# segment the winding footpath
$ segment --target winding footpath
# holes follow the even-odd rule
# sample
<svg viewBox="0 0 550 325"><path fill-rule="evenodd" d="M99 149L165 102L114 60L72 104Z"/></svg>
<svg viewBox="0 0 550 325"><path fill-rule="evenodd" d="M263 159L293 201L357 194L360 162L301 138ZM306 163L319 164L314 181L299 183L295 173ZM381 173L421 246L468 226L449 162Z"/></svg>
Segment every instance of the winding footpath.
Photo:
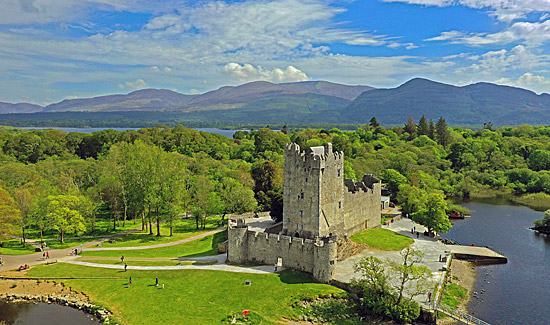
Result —
<svg viewBox="0 0 550 325"><path fill-rule="evenodd" d="M105 237L86 243L63 249L51 249L47 250L50 254L50 259L44 259L41 252L24 255L0 255L4 260L4 266L0 268L0 272L19 268L20 265L26 265L32 266L42 264L49 262L61 262L78 265L115 269L124 269L124 265L120 264L109 264L80 261L81 255L72 255L71 251L76 248L88 251L114 251L139 250L173 246L191 242L214 234L226 229L223 227L209 231L190 237L176 241L144 246L122 247L92 247L104 242L140 230L141 228L132 229L118 234ZM147 261L198 261L215 262L215 264L205 265L181 265L159 266L127 266L127 270L212 270L232 272L264 274L275 272L274 267L269 265L253 266L235 266L226 264L226 254L188 258L127 258L128 261L132 260ZM98 257L86 257L98 260L118 260L118 258ZM279 267L277 271L282 271L283 267Z"/></svg>

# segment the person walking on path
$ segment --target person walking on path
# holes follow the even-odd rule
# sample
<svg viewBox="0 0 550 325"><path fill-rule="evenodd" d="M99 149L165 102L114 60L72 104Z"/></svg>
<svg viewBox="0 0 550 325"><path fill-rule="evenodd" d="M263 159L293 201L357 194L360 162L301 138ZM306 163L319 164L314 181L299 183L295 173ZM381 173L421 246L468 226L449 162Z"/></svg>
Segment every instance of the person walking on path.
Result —
<svg viewBox="0 0 550 325"><path fill-rule="evenodd" d="M122 254L121 259L121 263L124 263L124 257Z"/></svg>
<svg viewBox="0 0 550 325"><path fill-rule="evenodd" d="M46 258L46 254L47 253L43 252L43 260L47 259Z"/></svg>
<svg viewBox="0 0 550 325"><path fill-rule="evenodd" d="M127 267L128 267L126 263L125 262L124 267L125 273L127 271Z"/></svg>
<svg viewBox="0 0 550 325"><path fill-rule="evenodd" d="M50 256L49 252L46 252L46 259L49 259L50 257Z"/></svg>
<svg viewBox="0 0 550 325"><path fill-rule="evenodd" d="M133 283L132 282L132 278L130 275L129 280L129 284Z"/></svg>
<svg viewBox="0 0 550 325"><path fill-rule="evenodd" d="M4 266L4 262L2 257L0 257L0 266Z"/></svg>
<svg viewBox="0 0 550 325"><path fill-rule="evenodd" d="M158 287L159 283L158 277L156 277L156 282L155 286Z"/></svg>

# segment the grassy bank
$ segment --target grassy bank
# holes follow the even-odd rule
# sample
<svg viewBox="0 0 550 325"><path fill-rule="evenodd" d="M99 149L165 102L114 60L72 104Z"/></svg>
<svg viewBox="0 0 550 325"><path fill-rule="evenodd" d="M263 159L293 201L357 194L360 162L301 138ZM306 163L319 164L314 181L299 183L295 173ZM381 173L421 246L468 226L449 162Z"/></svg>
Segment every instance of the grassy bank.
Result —
<svg viewBox="0 0 550 325"><path fill-rule="evenodd" d="M400 250L408 246L414 242L413 239L396 233L390 230L386 229L379 228L377 229L368 229L353 235L349 238L353 241L358 243L365 244L372 248L377 249L388 251L393 251Z"/></svg>
<svg viewBox="0 0 550 325"><path fill-rule="evenodd" d="M14 239L12 240L0 241L2 243L3 247L0 248L0 254L9 255L20 255L31 254L35 252L35 248L31 245L30 244L22 245L20 241L21 240Z"/></svg>
<svg viewBox="0 0 550 325"><path fill-rule="evenodd" d="M35 267L27 273L32 276L91 276L95 277L132 276L132 285L128 287L127 280L113 279L73 280L64 280L65 285L77 291L86 293L93 302L107 307L113 311L117 320L126 324L218 324L231 313L239 313L246 309L258 314L269 323L275 323L283 318L296 319L297 315L292 306L299 298L310 298L321 295L342 294L343 291L332 286L316 283L306 274L294 271L285 271L278 274L270 274L264 275L201 270L169 271L125 271L80 266L60 263L55 265ZM154 286L156 276L165 288ZM243 285L246 280L252 281L250 286Z"/></svg>
<svg viewBox="0 0 550 325"><path fill-rule="evenodd" d="M513 196L509 199L515 203L527 206L535 210L542 211L546 211L544 210L550 209L550 195L543 193L535 193L531 194L527 194L522 196Z"/></svg>
<svg viewBox="0 0 550 325"><path fill-rule="evenodd" d="M227 231L222 231L212 235L211 235L183 244L165 247L139 250L126 250L104 251L88 251L84 250L82 253L83 256L110 256L119 257L123 255L126 257L178 257L205 256L218 254L218 244L221 243L227 239Z"/></svg>

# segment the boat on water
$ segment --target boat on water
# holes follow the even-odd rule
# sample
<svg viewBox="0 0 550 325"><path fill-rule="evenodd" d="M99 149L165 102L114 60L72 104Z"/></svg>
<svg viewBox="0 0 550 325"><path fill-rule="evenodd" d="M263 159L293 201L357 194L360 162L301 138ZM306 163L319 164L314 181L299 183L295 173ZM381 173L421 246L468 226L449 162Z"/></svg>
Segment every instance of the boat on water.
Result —
<svg viewBox="0 0 550 325"><path fill-rule="evenodd" d="M466 217L462 214L448 214L449 219L463 219Z"/></svg>

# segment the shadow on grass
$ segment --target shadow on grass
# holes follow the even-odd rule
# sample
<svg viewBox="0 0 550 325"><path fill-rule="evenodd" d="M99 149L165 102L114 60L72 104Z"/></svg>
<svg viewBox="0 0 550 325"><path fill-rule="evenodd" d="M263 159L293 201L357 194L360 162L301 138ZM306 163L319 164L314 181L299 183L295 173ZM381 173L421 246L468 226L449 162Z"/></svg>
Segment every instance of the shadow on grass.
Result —
<svg viewBox="0 0 550 325"><path fill-rule="evenodd" d="M218 244L222 243L227 240L227 230L216 233L216 234L213 235L212 241L211 248L210 250L195 254L180 256L180 258L183 257L187 258L192 257L209 256L218 254ZM210 240L209 236L197 240L200 241L205 241Z"/></svg>
<svg viewBox="0 0 550 325"><path fill-rule="evenodd" d="M278 273L280 281L287 284L296 284L317 283L312 278L310 274L305 273L293 270L285 270L283 271Z"/></svg>

